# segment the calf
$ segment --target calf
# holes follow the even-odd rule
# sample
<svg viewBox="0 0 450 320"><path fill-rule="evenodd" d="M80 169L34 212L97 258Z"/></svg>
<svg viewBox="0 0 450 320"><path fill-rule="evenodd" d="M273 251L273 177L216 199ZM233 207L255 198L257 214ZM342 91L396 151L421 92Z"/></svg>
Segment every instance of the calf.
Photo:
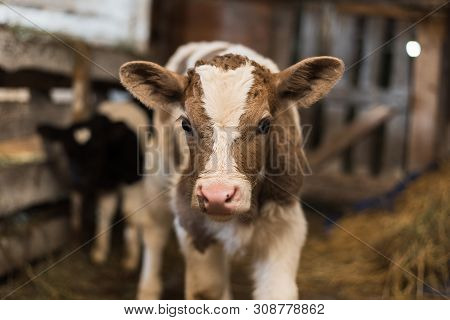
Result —
<svg viewBox="0 0 450 320"><path fill-rule="evenodd" d="M91 252L91 258L96 263L104 263L110 249L110 232L113 216L117 209L119 194L122 194L122 210L125 220L125 228L124 235L126 255L123 261L124 269L134 270L139 263L141 239L144 244L144 255L138 297L155 299L159 298L161 287L159 272L163 247L165 243L172 224L171 214L165 198L151 199L156 195L155 186L158 182L143 178L144 153L148 139L145 130L138 129L149 125L147 114L131 103L104 103L99 107L99 111L87 120L76 123L67 128L58 128L50 126L42 126L38 129L41 135L48 140L57 141L62 144L69 163L70 173L69 181L72 197L72 223L75 229L80 229L81 194L90 194L98 197L96 232L95 242Z"/></svg>
<svg viewBox="0 0 450 320"><path fill-rule="evenodd" d="M181 48L168 65L168 69L151 62L139 61L127 63L121 67L120 74L123 85L144 104L155 107L161 112L170 113L180 109L182 114L177 123L185 131L187 155L174 184L172 199L177 234L186 262L186 299L202 298L217 299L231 297L229 281L229 258L246 255L253 260L254 299L296 299L298 295L296 278L301 250L306 237L307 225L298 199L302 182L302 170L305 164L299 118L296 107L308 107L321 98L331 89L342 75L344 68L341 60L331 57L308 58L280 72L273 62L242 46L216 42L211 44L191 44ZM186 74L180 74L194 57L200 58Z"/></svg>

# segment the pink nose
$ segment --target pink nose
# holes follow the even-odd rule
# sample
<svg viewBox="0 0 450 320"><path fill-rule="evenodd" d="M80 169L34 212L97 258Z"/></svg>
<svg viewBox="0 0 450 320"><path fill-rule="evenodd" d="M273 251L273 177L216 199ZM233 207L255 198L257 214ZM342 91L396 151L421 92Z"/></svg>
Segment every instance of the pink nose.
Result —
<svg viewBox="0 0 450 320"><path fill-rule="evenodd" d="M197 195L201 203L202 203L208 214L217 215L227 215L232 214L236 207L236 201L238 197L238 190L235 186L226 184L212 183L214 184L203 185L205 186L200 185L197 189Z"/></svg>

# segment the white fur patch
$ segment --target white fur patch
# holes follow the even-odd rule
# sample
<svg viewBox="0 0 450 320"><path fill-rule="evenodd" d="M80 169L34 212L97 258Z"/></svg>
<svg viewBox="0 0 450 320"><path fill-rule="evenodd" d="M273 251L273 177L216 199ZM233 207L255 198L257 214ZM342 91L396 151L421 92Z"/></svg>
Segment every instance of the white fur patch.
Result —
<svg viewBox="0 0 450 320"><path fill-rule="evenodd" d="M86 144L91 138L91 130L88 128L83 127L74 131L73 135L75 140L78 144Z"/></svg>
<svg viewBox="0 0 450 320"><path fill-rule="evenodd" d="M248 93L254 82L253 72L254 67L249 64L245 65L236 69L226 71L215 66L207 65L200 66L195 69L200 78L204 95L203 100L205 110L207 114L212 120L215 125L219 127L237 127L239 123L239 119L244 112Z"/></svg>
<svg viewBox="0 0 450 320"><path fill-rule="evenodd" d="M305 241L307 230L307 224L300 204L297 202L290 206L281 206L272 202L268 202L262 207L260 213L261 217L255 227L255 235L253 239L253 248L257 253L266 252L254 261L253 277L255 282L255 289L253 295L255 299L273 300L274 299L298 299L298 295L296 279L301 250Z"/></svg>
<svg viewBox="0 0 450 320"><path fill-rule="evenodd" d="M205 165L205 174L211 173L213 174L219 172L222 174L232 174L235 170L236 164L234 159L231 154L231 146L234 140L234 139L238 137L239 133L236 128L221 128L214 125L213 128L214 132L213 137L214 142L213 147L213 151L208 161Z"/></svg>
<svg viewBox="0 0 450 320"><path fill-rule="evenodd" d="M247 253L248 247L251 242L254 232L254 225L245 225L238 221L234 220L224 224L224 223L208 220L208 229L213 232L218 239L219 239L228 255L238 257L245 255Z"/></svg>
<svg viewBox="0 0 450 320"><path fill-rule="evenodd" d="M234 140L239 137L238 127L240 118L245 111L247 98L248 93L252 86L254 81L253 72L254 67L248 64L233 70L226 71L215 66L207 65L203 65L196 68L196 72L199 74L204 95L203 102L206 114L212 119L214 133L213 140L213 152L205 167L205 172L212 173L231 174L235 171L235 161L231 154L231 146Z"/></svg>

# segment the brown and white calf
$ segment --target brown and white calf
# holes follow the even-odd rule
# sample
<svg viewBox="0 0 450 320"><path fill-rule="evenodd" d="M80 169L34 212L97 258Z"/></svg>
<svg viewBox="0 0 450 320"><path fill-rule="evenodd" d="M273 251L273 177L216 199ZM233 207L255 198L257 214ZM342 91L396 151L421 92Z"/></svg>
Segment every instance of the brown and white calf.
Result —
<svg viewBox="0 0 450 320"><path fill-rule="evenodd" d="M129 91L145 104L157 108L158 112L171 113L178 109L182 114L177 124L185 130L187 155L173 187L173 206L177 234L186 262L186 299L207 298L212 299L231 298L229 279L229 258L247 255L253 260L254 299L296 299L298 295L296 279L301 250L307 233L307 224L298 199L302 182L302 173L305 162L297 107L308 107L326 94L342 76L344 68L341 60L331 57L308 58L280 72L273 62L242 46L217 42L213 44L201 43L182 47L168 65L171 70L150 62L138 61L123 65L120 72L122 82ZM184 66L177 68L175 63L188 66L191 56L205 56L184 74L180 74Z"/></svg>

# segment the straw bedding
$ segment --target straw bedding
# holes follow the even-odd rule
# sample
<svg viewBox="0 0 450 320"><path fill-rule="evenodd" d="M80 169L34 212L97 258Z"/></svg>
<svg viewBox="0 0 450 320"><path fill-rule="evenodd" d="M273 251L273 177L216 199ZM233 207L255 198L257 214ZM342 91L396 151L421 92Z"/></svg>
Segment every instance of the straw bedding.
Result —
<svg viewBox="0 0 450 320"><path fill-rule="evenodd" d="M372 298L406 299L417 298L443 298L448 295L450 250L450 160L440 166L439 170L427 174L412 183L408 188L396 201L394 210L370 210L357 214L350 214L337 221L340 226L334 226L325 239L321 239L311 236L303 253L299 278L302 293L329 290L332 297L349 299Z"/></svg>

